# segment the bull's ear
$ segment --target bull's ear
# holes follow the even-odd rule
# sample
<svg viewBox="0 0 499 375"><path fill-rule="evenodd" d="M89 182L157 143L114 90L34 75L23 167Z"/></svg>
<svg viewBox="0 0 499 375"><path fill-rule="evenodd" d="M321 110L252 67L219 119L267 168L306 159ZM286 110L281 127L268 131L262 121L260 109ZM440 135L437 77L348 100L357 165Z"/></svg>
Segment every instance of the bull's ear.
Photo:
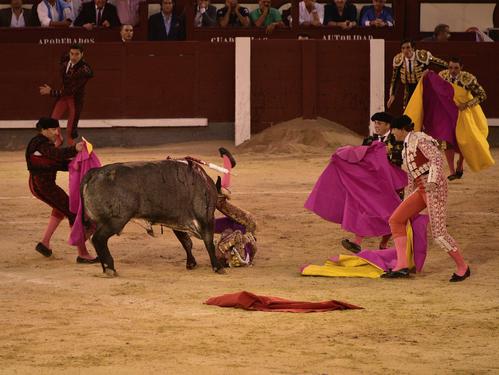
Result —
<svg viewBox="0 0 499 375"><path fill-rule="evenodd" d="M220 155L222 158L225 154L229 159L231 164L231 166L233 169L236 165L236 161L232 154L231 155L230 151L223 147L220 147L219 150Z"/></svg>
<svg viewBox="0 0 499 375"><path fill-rule="evenodd" d="M216 187L216 188L219 194L220 192L221 194L221 180L220 176L217 176Z"/></svg>

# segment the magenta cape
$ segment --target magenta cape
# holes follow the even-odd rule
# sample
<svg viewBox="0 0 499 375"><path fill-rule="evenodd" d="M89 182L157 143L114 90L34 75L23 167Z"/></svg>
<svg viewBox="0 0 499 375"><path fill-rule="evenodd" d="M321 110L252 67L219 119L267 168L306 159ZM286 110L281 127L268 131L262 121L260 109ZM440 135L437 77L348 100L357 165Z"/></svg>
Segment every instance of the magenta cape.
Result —
<svg viewBox="0 0 499 375"><path fill-rule="evenodd" d="M387 157L386 146L380 142L375 142L369 146L346 146L338 148L337 152L332 155L330 162L316 183L305 204L305 208L315 213L324 219L340 224L343 229L364 237L382 236L391 233L388 223L389 217L401 201L396 191L407 185L407 175L404 171L390 163Z"/></svg>
<svg viewBox="0 0 499 375"><path fill-rule="evenodd" d="M456 139L456 127L458 116L458 109L454 101L454 89L452 85L443 79L436 73L429 71L423 79L423 101L424 115L423 126L424 132L436 139L441 141L445 141L454 147L458 151L458 143Z"/></svg>
<svg viewBox="0 0 499 375"><path fill-rule="evenodd" d="M81 151L69 164L69 210L77 215L69 237L69 244L77 246L85 243L85 229L83 225L83 208L81 203L80 190L80 184L87 172L91 169L96 168L101 166L100 161L94 152L88 153L86 147Z"/></svg>

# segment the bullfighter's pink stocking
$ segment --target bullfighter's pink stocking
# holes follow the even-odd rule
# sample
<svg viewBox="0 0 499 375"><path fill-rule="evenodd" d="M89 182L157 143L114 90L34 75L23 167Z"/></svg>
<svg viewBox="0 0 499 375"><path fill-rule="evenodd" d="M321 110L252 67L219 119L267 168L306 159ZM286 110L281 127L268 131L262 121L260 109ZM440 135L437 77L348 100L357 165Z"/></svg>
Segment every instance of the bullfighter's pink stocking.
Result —
<svg viewBox="0 0 499 375"><path fill-rule="evenodd" d="M453 259L456 265L457 270L456 274L460 276L464 275L467 270L468 266L464 260L459 250L454 250L456 251L450 251L448 252L449 256Z"/></svg>
<svg viewBox="0 0 499 375"><path fill-rule="evenodd" d="M407 261L407 236L402 236L394 238L394 239L396 250L397 258L397 262L394 271L409 267L408 266Z"/></svg>
<svg viewBox="0 0 499 375"><path fill-rule="evenodd" d="M51 214L48 225L45 231L42 241L41 241L43 245L50 249L50 241L55 231L64 217L60 217L52 215Z"/></svg>

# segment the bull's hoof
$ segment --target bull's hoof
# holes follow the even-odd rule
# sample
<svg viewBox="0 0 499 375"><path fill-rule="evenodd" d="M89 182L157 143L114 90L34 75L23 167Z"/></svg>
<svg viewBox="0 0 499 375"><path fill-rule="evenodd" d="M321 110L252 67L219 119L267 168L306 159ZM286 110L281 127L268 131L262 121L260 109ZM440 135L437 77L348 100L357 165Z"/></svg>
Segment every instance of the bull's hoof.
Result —
<svg viewBox="0 0 499 375"><path fill-rule="evenodd" d="M104 275L107 277L111 278L113 277L117 277L118 275L118 274L115 270L110 268L106 268L104 271Z"/></svg>
<svg viewBox="0 0 499 375"><path fill-rule="evenodd" d="M186 269L188 270L192 270L196 268L197 268L197 263L195 262L187 262L186 265Z"/></svg>
<svg viewBox="0 0 499 375"><path fill-rule="evenodd" d="M219 274L226 274L225 268L221 267L219 268L214 268L214 271Z"/></svg>

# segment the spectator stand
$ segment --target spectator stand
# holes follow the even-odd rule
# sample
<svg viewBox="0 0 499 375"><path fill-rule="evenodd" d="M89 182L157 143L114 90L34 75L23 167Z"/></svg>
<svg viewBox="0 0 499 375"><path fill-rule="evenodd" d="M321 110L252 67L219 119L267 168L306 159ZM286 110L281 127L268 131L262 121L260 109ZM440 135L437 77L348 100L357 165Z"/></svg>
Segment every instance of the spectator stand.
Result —
<svg viewBox="0 0 499 375"><path fill-rule="evenodd" d="M0 43L34 43L42 45L55 44L70 44L74 43L87 44L92 44L102 42L106 42L121 41L120 37L119 28L96 28L90 31L86 30L82 27L70 27L66 28L58 27L44 27L4 28L0 27ZM140 23L134 29L134 40L147 40L147 20L148 14L147 3L144 2L139 4L139 13ZM32 9L36 11L36 7L40 2L40 0L23 0L23 7L27 9ZM0 9L10 7L10 0L0 0Z"/></svg>
<svg viewBox="0 0 499 375"><path fill-rule="evenodd" d="M276 28L271 35L267 34L264 28L251 27L247 28L223 28L219 27L205 28L194 28L193 22L186 22L187 40L193 40L217 42L233 42L235 37L250 37L254 39L296 39L300 36L311 39L334 40L365 40L377 38L389 40L398 40L403 39L404 23L396 20L403 20L405 15L405 1L387 1L387 6L392 7L396 26L389 28L356 27L347 31L337 27L328 27L300 26L295 20L299 20L299 0L272 0L272 7L277 8L281 13L290 14L293 21L290 27ZM187 0L184 4L177 3L178 10L183 9L187 20L194 20L195 3ZM239 4L247 8L251 11L258 8L258 0L240 0ZM352 1L357 6L359 16L362 8L367 5L373 5L368 0ZM226 5L224 0L212 0L211 4L218 9ZM326 4L324 0L319 0L320 3ZM157 6L159 12L159 0ZM148 7L151 9L151 2Z"/></svg>

